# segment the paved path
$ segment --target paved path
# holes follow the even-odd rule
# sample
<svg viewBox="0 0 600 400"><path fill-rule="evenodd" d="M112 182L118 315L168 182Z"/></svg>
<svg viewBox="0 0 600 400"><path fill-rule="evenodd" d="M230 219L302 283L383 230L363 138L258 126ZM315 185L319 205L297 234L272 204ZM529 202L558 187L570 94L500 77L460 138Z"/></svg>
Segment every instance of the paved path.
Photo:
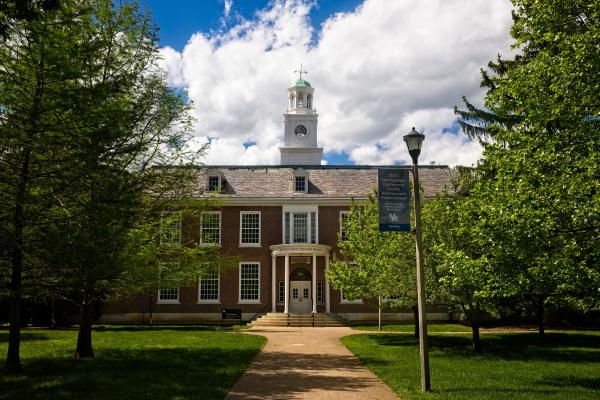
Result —
<svg viewBox="0 0 600 400"><path fill-rule="evenodd" d="M226 400L243 399L247 400L268 399L302 399L355 400L359 399L380 400L398 400L391 389L365 367L361 365L356 357L340 343L339 339L343 336L358 333L346 327L316 328L296 328L256 327L245 332L267 337L268 341L263 350L227 396Z"/></svg>

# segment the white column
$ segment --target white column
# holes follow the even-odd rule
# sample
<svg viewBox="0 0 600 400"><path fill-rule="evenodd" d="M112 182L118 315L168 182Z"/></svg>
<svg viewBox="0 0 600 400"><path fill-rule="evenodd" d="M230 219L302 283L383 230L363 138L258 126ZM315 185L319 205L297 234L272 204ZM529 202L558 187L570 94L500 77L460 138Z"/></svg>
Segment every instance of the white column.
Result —
<svg viewBox="0 0 600 400"><path fill-rule="evenodd" d="M276 272L276 265L277 257L274 255L272 255L272 313L276 312L277 289Z"/></svg>
<svg viewBox="0 0 600 400"><path fill-rule="evenodd" d="M312 313L317 313L316 292L316 275L317 267L316 269L317 261L316 254L313 254L312 261Z"/></svg>
<svg viewBox="0 0 600 400"><path fill-rule="evenodd" d="M325 292L326 298L326 313L330 313L331 312L330 307L330 287L328 281L327 275L327 271L329 267L329 255L325 255L325 286L326 294Z"/></svg>
<svg viewBox="0 0 600 400"><path fill-rule="evenodd" d="M285 255L285 292L284 309L284 313L287 314L289 313L289 292L290 288L289 273L289 255Z"/></svg>

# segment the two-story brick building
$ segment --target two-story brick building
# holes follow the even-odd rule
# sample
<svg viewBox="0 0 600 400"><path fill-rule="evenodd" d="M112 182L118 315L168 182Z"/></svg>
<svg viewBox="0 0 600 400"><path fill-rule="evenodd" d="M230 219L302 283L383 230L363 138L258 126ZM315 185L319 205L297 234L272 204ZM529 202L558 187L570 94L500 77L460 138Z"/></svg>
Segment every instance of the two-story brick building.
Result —
<svg viewBox="0 0 600 400"><path fill-rule="evenodd" d="M170 223L166 239L175 242L186 241L220 246L221 250L240 257L238 268L220 270L216 267L212 274L201 277L195 287L159 288L152 307L153 319L158 322L195 322L220 319L222 308L242 309L244 321L265 313L335 313L351 320L376 318L377 310L369 301L344 299L343 292L331 288L327 280L326 271L333 255L338 252L337 241L344 238L343 221L353 201L361 201L376 188L377 166L339 166L321 165L322 150L317 143L317 113L313 106L314 90L307 81L300 79L288 91L288 108L284 115L285 146L281 147L281 166L207 166L198 169L198 179L208 195L216 195L223 201L219 210L203 212L193 229L182 229L182 223ZM148 297L142 297L119 304L108 305L104 308L103 320L113 322L145 322L148 318ZM426 166L420 171L422 187L427 197L441 190L448 181L451 171L445 166ZM396 313L385 318L412 319L412 313ZM447 313L434 314L430 317L447 318Z"/></svg>

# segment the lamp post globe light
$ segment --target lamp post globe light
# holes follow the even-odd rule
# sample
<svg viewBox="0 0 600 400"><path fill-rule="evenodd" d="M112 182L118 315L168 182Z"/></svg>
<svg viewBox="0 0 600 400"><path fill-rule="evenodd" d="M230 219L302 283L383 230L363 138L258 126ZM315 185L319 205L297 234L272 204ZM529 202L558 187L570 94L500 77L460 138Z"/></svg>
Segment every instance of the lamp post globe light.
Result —
<svg viewBox="0 0 600 400"><path fill-rule="evenodd" d="M430 389L430 382L428 352L427 343L427 327L425 303L425 297L424 276L422 250L421 222L420 209L420 202L418 166L418 160L425 135L418 132L413 127L411 132L403 137L406 143L413 162L414 190L415 212L416 263L417 277L418 311L420 358L421 382L421 387L423 392L428 392Z"/></svg>

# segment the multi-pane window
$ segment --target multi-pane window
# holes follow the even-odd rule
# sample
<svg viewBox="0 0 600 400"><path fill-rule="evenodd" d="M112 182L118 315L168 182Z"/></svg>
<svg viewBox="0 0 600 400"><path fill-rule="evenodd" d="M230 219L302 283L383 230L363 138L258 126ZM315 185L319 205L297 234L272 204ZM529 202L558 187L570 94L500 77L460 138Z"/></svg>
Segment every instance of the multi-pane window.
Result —
<svg viewBox="0 0 600 400"><path fill-rule="evenodd" d="M317 281L316 294L316 302L319 303L323 303L323 281Z"/></svg>
<svg viewBox="0 0 600 400"><path fill-rule="evenodd" d="M260 245L260 228L261 216L260 212L240 212L240 245Z"/></svg>
<svg viewBox="0 0 600 400"><path fill-rule="evenodd" d="M219 285L220 281L219 276L219 267L215 265L209 268L199 279L199 302L215 302L219 301Z"/></svg>
<svg viewBox="0 0 600 400"><path fill-rule="evenodd" d="M166 302L178 303L179 301L179 288L161 288L159 289L158 298L159 302L163 302L168 303Z"/></svg>
<svg viewBox="0 0 600 400"><path fill-rule="evenodd" d="M348 241L349 239L347 227L347 225L349 218L349 212L347 211L341 211L340 214L339 225L340 223L340 237L342 241Z"/></svg>
<svg viewBox="0 0 600 400"><path fill-rule="evenodd" d="M205 244L220 244L221 240L221 212L217 211L211 211L207 212L202 212L201 215L200 238L200 243Z"/></svg>
<svg viewBox="0 0 600 400"><path fill-rule="evenodd" d="M285 282L283 281L279 281L278 284L278 298L277 302L282 305L285 301Z"/></svg>
<svg viewBox="0 0 600 400"><path fill-rule="evenodd" d="M293 237L294 243L307 243L308 241L307 229L308 225L308 213L293 213Z"/></svg>
<svg viewBox="0 0 600 400"><path fill-rule="evenodd" d="M260 265L256 262L252 262L248 263L240 263L240 302L258 302L260 293Z"/></svg>
<svg viewBox="0 0 600 400"><path fill-rule="evenodd" d="M290 211L284 213L284 240L286 244L295 243L317 243L317 213L313 211Z"/></svg>
<svg viewBox="0 0 600 400"><path fill-rule="evenodd" d="M220 176L216 175L217 176L209 176L208 179L208 191L211 192L219 192L221 187L221 181Z"/></svg>
<svg viewBox="0 0 600 400"><path fill-rule="evenodd" d="M168 278L169 269L174 267L177 265L174 263L162 263L159 267L159 284L164 284L166 283L165 287L159 287L158 292L158 303L179 303L179 287L173 287L172 282L168 282L167 276Z"/></svg>
<svg viewBox="0 0 600 400"><path fill-rule="evenodd" d="M295 184L294 186L295 192L306 192L306 177L304 176L296 176L295 179Z"/></svg>
<svg viewBox="0 0 600 400"><path fill-rule="evenodd" d="M161 231L160 242L162 245L179 244L181 243L181 214L177 212L169 211L163 211L161 214Z"/></svg>

